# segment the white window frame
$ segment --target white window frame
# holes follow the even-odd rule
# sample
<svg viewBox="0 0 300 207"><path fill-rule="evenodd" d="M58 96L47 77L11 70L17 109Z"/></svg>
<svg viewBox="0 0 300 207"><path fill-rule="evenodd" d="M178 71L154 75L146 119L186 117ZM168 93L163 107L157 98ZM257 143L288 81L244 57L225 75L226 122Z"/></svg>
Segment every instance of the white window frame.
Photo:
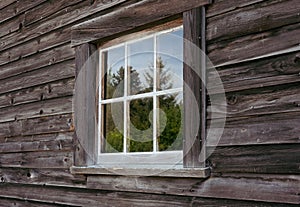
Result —
<svg viewBox="0 0 300 207"><path fill-rule="evenodd" d="M156 61L158 56L157 51L157 36L178 30L183 29L183 25L181 25L159 31L153 31L153 34L149 34L134 40L129 40L106 47L99 47L99 73L99 77L98 104L99 104L98 111L99 120L98 125L97 155L97 164L106 167L142 167L161 168L168 167L179 168L183 167L183 150L171 151L157 151L157 123L156 125L157 115L156 109L158 96L180 93L183 93L183 87L175 88L164 90L157 90L157 68ZM128 117L129 101L142 98L152 98L154 110L153 117L153 152L127 152L127 137ZM128 45L134 43L144 40L152 37L154 41L154 47L153 51L154 59L153 67L154 71L153 82L153 91L145 93L132 95L128 94ZM125 58L124 85L124 96L120 97L106 99L102 99L102 87L104 87L102 83L103 72L102 68L102 53L121 46L124 46L125 53L124 58ZM123 152L111 153L101 153L102 129L101 130L102 122L102 105L106 104L117 103L123 103L124 126L123 135ZM130 35L129 37L135 35Z"/></svg>

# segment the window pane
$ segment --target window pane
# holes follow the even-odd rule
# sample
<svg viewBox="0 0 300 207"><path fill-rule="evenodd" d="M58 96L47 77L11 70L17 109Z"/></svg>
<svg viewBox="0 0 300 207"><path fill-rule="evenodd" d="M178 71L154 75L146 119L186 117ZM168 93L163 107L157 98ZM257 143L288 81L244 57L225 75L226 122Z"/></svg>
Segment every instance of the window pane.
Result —
<svg viewBox="0 0 300 207"><path fill-rule="evenodd" d="M157 86L158 90L164 90L174 88L179 88L183 86L183 64L182 60L183 52L183 29L178 29L168 33L164 33L157 36L157 72L158 76L157 80L158 80Z"/></svg>
<svg viewBox="0 0 300 207"><path fill-rule="evenodd" d="M123 110L123 103L121 102L119 103L114 103L102 105L102 114L103 114L102 118L103 122L102 129L102 134L104 141L102 144L102 152L104 153L123 152L123 115L124 117Z"/></svg>
<svg viewBox="0 0 300 207"><path fill-rule="evenodd" d="M144 99L139 99L130 101L130 116L129 137L128 142L129 144L128 149L129 147L128 152L149 152L153 151L153 127L152 123L153 117L152 111L153 113L153 98L142 98Z"/></svg>
<svg viewBox="0 0 300 207"><path fill-rule="evenodd" d="M182 150L182 132L183 122L182 124L183 118L183 98L182 93L178 93L174 94L170 94L161 96L158 97L158 108L159 108L157 116L157 120L158 141L159 151L165 151Z"/></svg>
<svg viewBox="0 0 300 207"><path fill-rule="evenodd" d="M103 99L110 99L110 98L123 96L124 92L124 79L125 57L125 50L124 46L119 46L121 47L114 48L102 53L102 60L103 64L102 65L103 69L102 72L104 91L102 91L102 95Z"/></svg>
<svg viewBox="0 0 300 207"><path fill-rule="evenodd" d="M152 37L147 39L142 40L129 44L128 45L128 74L129 72L128 78L130 81L129 94L138 94L147 92L151 92L153 89L153 74L154 56L153 52L154 48L154 41Z"/></svg>

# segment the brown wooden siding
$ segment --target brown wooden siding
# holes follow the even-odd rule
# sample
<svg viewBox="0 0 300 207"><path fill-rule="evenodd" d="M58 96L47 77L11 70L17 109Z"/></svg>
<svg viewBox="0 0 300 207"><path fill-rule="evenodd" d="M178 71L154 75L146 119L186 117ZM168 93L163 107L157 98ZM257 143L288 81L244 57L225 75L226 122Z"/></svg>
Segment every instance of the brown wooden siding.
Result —
<svg viewBox="0 0 300 207"><path fill-rule="evenodd" d="M40 0L0 0L0 6L0 204L4 206L113 206L225 206L296 206L300 204L300 75L300 52L290 49L300 45L300 4L297 0L215 0L207 9L207 38L208 56L216 67L224 84L228 105L228 110L225 130L218 146L209 159L212 170L212 176L206 180L191 178L128 177L120 176L90 176L74 175L69 172L69 168L74 162L73 150L75 146L72 103L74 91L75 61L75 50L71 46L71 26L116 10L123 6L136 2L136 0L89 0L54 0L50 1ZM208 88L214 89L215 75L208 69ZM208 145L212 146L213 140L208 140Z"/></svg>

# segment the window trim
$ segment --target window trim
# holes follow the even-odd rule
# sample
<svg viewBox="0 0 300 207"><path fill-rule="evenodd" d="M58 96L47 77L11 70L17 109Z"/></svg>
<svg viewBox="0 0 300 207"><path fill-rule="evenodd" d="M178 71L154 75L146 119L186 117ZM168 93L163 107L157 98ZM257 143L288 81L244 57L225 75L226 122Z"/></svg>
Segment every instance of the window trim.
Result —
<svg viewBox="0 0 300 207"><path fill-rule="evenodd" d="M185 1L179 0L172 0L163 2L159 2L152 0L146 0L124 7L114 12L72 27L72 45L75 46L76 64L76 75L80 72L81 68L93 53L98 52L97 44L101 41L103 42L115 37L130 33L136 29L143 29L151 27L154 21L163 23L175 18L178 14L183 13L184 31L189 30L193 32L195 28L197 32L189 33L187 37L185 31L184 37L200 47L201 49L205 48L205 10L204 5L212 2L209 0L189 0ZM99 60L90 60L87 64L88 71L95 71L90 74L86 74L85 79L80 84L82 91L80 98L75 99L75 106L74 110L75 120L75 129L84 133L87 149L83 149L76 131L74 136L76 143L76 147L74 157L74 166L70 168L73 173L79 173L89 174L89 170L99 168L94 166L97 154L96 140L98 131L97 122L97 104L97 80L91 80L95 75ZM190 129L185 127L184 134L184 148L183 167L188 169L180 169L190 173L190 169L206 172L204 173L198 173L200 177L206 177L208 169L205 164L197 161L201 147L200 142L204 143L206 139L199 139L206 136L205 129L206 105L206 91L202 90L205 83L194 85L192 79L191 86L198 103L201 106L199 112L202 120L199 132L194 138L190 138L194 135L187 135L186 132ZM117 18L119 23L122 27L99 28L99 32L94 30L88 32L89 28L99 27L99 25L107 25ZM153 9L163 7L154 14L150 13L152 17L145 20L145 9ZM188 113L193 113L185 108L184 113L188 112L184 119L188 120ZM189 148L188 153L186 149L187 145ZM201 8L194 9L199 6L203 6ZM184 71L188 70L185 66ZM169 9L165 11L164 7ZM204 68L205 64L201 63ZM204 69L200 72L203 74ZM97 171L101 171L100 167ZM204 57L201 57L202 62Z"/></svg>

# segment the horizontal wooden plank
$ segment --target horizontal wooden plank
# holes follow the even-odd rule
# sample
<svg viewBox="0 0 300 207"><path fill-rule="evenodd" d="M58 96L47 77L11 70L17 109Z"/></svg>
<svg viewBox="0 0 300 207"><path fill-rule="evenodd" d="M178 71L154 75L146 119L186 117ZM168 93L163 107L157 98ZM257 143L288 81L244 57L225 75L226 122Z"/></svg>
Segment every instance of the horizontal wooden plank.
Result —
<svg viewBox="0 0 300 207"><path fill-rule="evenodd" d="M188 169L188 168L177 169L167 168L163 169L145 168L120 168L122 167L116 168L104 168L100 166L99 167L95 166L91 167L78 167L74 166L71 168L71 172L75 174L79 174L98 175L112 175L135 176L147 176L151 175L161 177L174 177L203 178L207 178L210 174L210 169L208 168L192 168Z"/></svg>
<svg viewBox="0 0 300 207"><path fill-rule="evenodd" d="M218 93L217 88L220 86L216 84L219 76L221 79L226 92L237 91L262 87L271 86L296 82L300 82L299 72L300 74L300 51L295 51L297 52L288 53L280 55L263 58L262 59L249 61L237 64L229 65L217 68L217 72L212 70L208 70L208 76L207 85L210 93Z"/></svg>
<svg viewBox="0 0 300 207"><path fill-rule="evenodd" d="M0 196L0 201L1 205L8 207L14 207L18 206L27 207L61 207L62 205L51 203L45 203L32 201L16 199L6 198L1 198Z"/></svg>
<svg viewBox="0 0 300 207"><path fill-rule="evenodd" d="M74 128L72 122L72 115L70 114L67 114L63 115L59 115L29 119L21 120L10 122L0 123L0 137L10 137L24 135L31 135L42 134L60 132L64 132L73 131Z"/></svg>
<svg viewBox="0 0 300 207"><path fill-rule="evenodd" d="M60 134L54 138L47 140L35 140L32 137L32 141L27 141L11 142L11 139L5 139L10 141L8 142L4 142L0 143L0 153L4 153L29 152L48 151L63 150L70 150L70 152L73 148L73 137L69 134L63 135L65 134Z"/></svg>
<svg viewBox="0 0 300 207"><path fill-rule="evenodd" d="M15 2L0 10L1 15L0 18L0 23L4 22L4 21L14 17L15 16L24 12L38 5L46 0L24 0L20 1L15 1Z"/></svg>
<svg viewBox="0 0 300 207"><path fill-rule="evenodd" d="M125 2L127 0L113 0L111 1L95 0L91 6L90 1L84 1L78 4L76 4L65 9L46 18L36 26L37 25L33 24L23 28L21 33L20 31L16 34L11 34L7 35L1 39L0 44L0 51L4 50L36 38L40 36L66 26L70 27L73 24L84 21L87 17L99 12L106 13L110 11L106 9L117 6ZM1 26L0 29L1 32Z"/></svg>
<svg viewBox="0 0 300 207"><path fill-rule="evenodd" d="M195 198L191 206L196 207L210 207L229 206L234 206L251 207L255 206L256 207L294 207L298 204L288 204L268 202L259 202L249 201L239 200L219 199L215 199L211 198L211 199L206 198L206 199Z"/></svg>
<svg viewBox="0 0 300 207"><path fill-rule="evenodd" d="M0 95L0 108L6 107L9 106L16 106L22 104L40 101L61 97L70 96L74 94L74 82L75 82L74 78L68 78L70 79L66 79L60 80L46 84L35 86L36 87L27 88ZM43 75L41 78L42 79ZM56 77L59 78L61 77Z"/></svg>
<svg viewBox="0 0 300 207"><path fill-rule="evenodd" d="M55 169L26 168L5 168L1 167L0 172L1 182L8 183L30 184L45 185L58 186L81 187L85 187L86 181L86 176L82 175L74 175L69 172L69 169L53 168Z"/></svg>
<svg viewBox="0 0 300 207"><path fill-rule="evenodd" d="M15 47L10 48L2 52L1 56L0 57L0 66L19 59L26 57L30 55L36 54L55 47L68 43L70 41L71 31L71 27L67 27L62 29L56 30L46 34L46 35L39 37L21 44ZM23 41L19 40L19 41L15 43L20 43ZM23 32L20 34L24 34ZM1 32L1 27L0 30Z"/></svg>
<svg viewBox="0 0 300 207"><path fill-rule="evenodd" d="M9 34L17 31L21 29L22 29L25 16L26 15L22 14L17 16L16 17L9 20L4 23L0 24L1 25L0 32L0 37L2 37Z"/></svg>
<svg viewBox="0 0 300 207"><path fill-rule="evenodd" d="M214 111L214 118L220 118L226 116L227 118L232 117L239 117L248 116L269 114L289 112L300 111L300 83L291 84L275 86L257 89L256 90L238 91L236 92L226 93L227 105L226 110L226 114L224 114L224 106L216 104L215 102L213 106L210 105L207 109L209 113ZM218 95L212 95L211 98L218 98ZM212 118L209 115L208 118Z"/></svg>
<svg viewBox="0 0 300 207"><path fill-rule="evenodd" d="M245 59L252 58L274 52L294 47L299 45L300 25L299 23L290 25L274 29L269 31L261 32L240 37L232 39L210 44L208 42L208 56L214 65L225 64L228 62L237 62ZM286 41L281 41L284 39Z"/></svg>
<svg viewBox="0 0 300 207"><path fill-rule="evenodd" d="M75 0L71 1L67 0L55 0L51 1L46 1L45 3L41 4L26 12L25 11L25 16L24 25L27 26L30 24L37 22L45 18L62 10L68 9L67 7L77 4L84 0Z"/></svg>
<svg viewBox="0 0 300 207"><path fill-rule="evenodd" d="M45 100L32 103L25 104L3 108L0 111L0 123L17 120L32 118L54 115L69 113L73 112L72 104L73 98L72 96L67 96L69 97L64 97L60 98Z"/></svg>
<svg viewBox="0 0 300 207"><path fill-rule="evenodd" d="M174 0L164 1L148 0L144 0L133 4L125 6L118 10L109 14L101 16L96 18L72 27L72 45L74 46L107 37L145 25L183 12L210 3L210 0Z"/></svg>
<svg viewBox="0 0 300 207"><path fill-rule="evenodd" d="M74 59L73 59L66 61L41 68L36 70L21 74L17 76L10 77L6 79L0 80L0 94L18 90L28 88L33 86L37 86L43 84L55 81L62 79L73 77L75 76L75 66Z"/></svg>
<svg viewBox="0 0 300 207"><path fill-rule="evenodd" d="M193 178L171 178L149 177L136 177L114 176L88 176L87 184L87 188L96 189L118 191L137 192L163 194L172 195L180 195L200 197L227 198L227 199L250 200L273 202L292 203L298 203L299 196L295 192L299 191L298 183L300 182L300 176L278 175L271 176L267 175L255 175L251 176L240 174L234 176L214 177L204 180ZM276 190L272 189L276 186Z"/></svg>
<svg viewBox="0 0 300 207"><path fill-rule="evenodd" d="M57 132L59 133L40 134L36 135L32 135L26 136L26 135L11 137L1 137L0 139L0 143L9 143L28 142L34 142L39 141L43 142L44 141L48 141L64 139L68 139L68 137L72 137L73 136L73 132L65 132L61 133Z"/></svg>
<svg viewBox="0 0 300 207"><path fill-rule="evenodd" d="M118 207L125 206L132 206L143 207L147 206L154 207L162 207L169 206L173 207L182 206L188 206L192 201L192 197L181 197L166 195L145 194L139 193L119 192L101 191L82 189L57 187L41 186L10 184L5 184L1 183L0 186L0 196L4 197L31 200L61 204L67 205L86 206L99 206L99 204L104 207L109 207L114 206Z"/></svg>
<svg viewBox="0 0 300 207"><path fill-rule="evenodd" d="M208 152L213 151L212 155L208 158L212 165L212 172L236 172L259 173L267 173L274 174L278 173L287 174L299 174L300 161L300 157L295 155L300 154L300 144L280 144L276 145L275 144L271 145L259 145L237 146L220 147L212 148L208 147Z"/></svg>
<svg viewBox="0 0 300 207"><path fill-rule="evenodd" d="M3 167L9 167L42 168L68 168L72 165L73 159L73 151L68 151L59 150L55 151L32 152L15 153L1 154L0 159L0 166Z"/></svg>
<svg viewBox="0 0 300 207"><path fill-rule="evenodd" d="M0 66L0 79L2 79L17 75L37 69L43 67L67 60L72 59L75 57L75 53L74 49L69 46L71 45L65 45L51 50L39 53L38 54L23 58L17 61L13 62L12 63Z"/></svg>
<svg viewBox="0 0 300 207"><path fill-rule="evenodd" d="M215 0L212 2L214 3L207 6L207 10L206 17L208 18L219 15L225 13L241 8L254 4L262 2L267 0L239 0L238 3L234 1L222 0Z"/></svg>
<svg viewBox="0 0 300 207"><path fill-rule="evenodd" d="M219 141L216 136L209 136L207 140L207 146L220 146L243 145L252 145L269 144L300 143L299 135L300 131L298 124L300 123L300 119L299 112L291 112L291 113L264 115L249 117L249 116L228 118L222 135ZM217 127L218 123L210 127L210 132L213 134L221 129Z"/></svg>
<svg viewBox="0 0 300 207"><path fill-rule="evenodd" d="M298 23L300 22L299 14L300 12L300 5L297 0L288 0L286 1L275 0L259 3L239 9L238 8L233 11L229 12L225 14L216 16L217 17L208 18L207 27L207 41L218 41L237 37L260 32L269 30L287 25Z"/></svg>
<svg viewBox="0 0 300 207"><path fill-rule="evenodd" d="M18 0L1 0L0 3L0 9L1 9L17 1Z"/></svg>

